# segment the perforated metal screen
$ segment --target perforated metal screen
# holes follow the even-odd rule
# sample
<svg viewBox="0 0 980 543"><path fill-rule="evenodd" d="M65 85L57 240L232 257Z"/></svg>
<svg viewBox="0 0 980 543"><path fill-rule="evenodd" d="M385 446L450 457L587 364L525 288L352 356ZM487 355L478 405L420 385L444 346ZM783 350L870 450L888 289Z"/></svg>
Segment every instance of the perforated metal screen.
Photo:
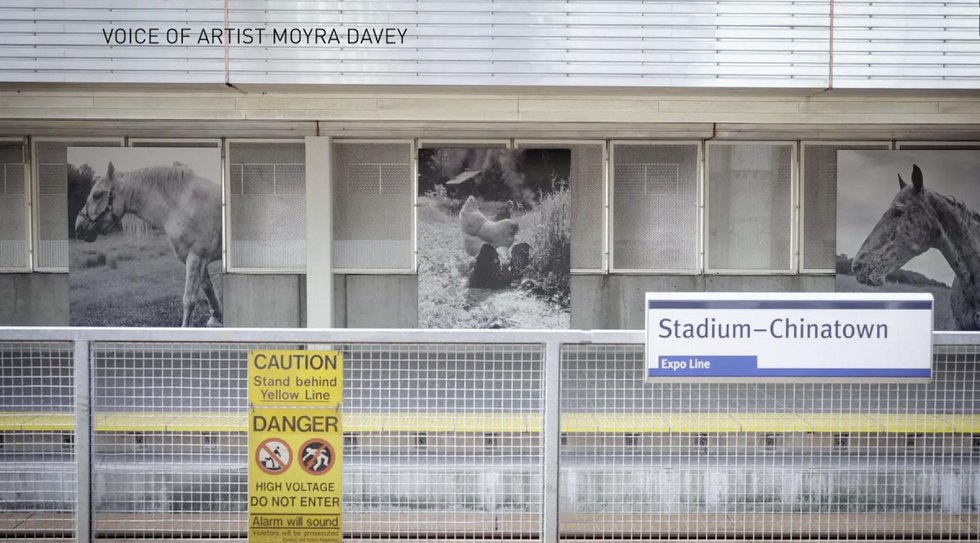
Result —
<svg viewBox="0 0 980 543"><path fill-rule="evenodd" d="M879 145L857 144L804 144L802 181L803 203L802 241L803 247L803 268L809 270L831 270L835 269L837 214L837 150L872 149L890 149L890 144L884 143Z"/></svg>
<svg viewBox="0 0 980 543"><path fill-rule="evenodd" d="M239 269L304 271L306 262L306 198L305 145L302 141L292 142L233 142L228 143L228 158L229 252L231 269Z"/></svg>
<svg viewBox="0 0 980 543"><path fill-rule="evenodd" d="M682 270L693 271L697 269L699 220L698 200L699 154L697 144L633 144L619 143L613 145L612 157L613 163L613 265L614 269L659 270Z"/></svg>
<svg viewBox="0 0 980 543"><path fill-rule="evenodd" d="M601 270L603 266L604 204L604 144L539 143L520 143L516 146L521 149L570 149L570 177L569 181L572 201L571 268L577 270Z"/></svg>
<svg viewBox="0 0 980 543"><path fill-rule="evenodd" d="M25 269L29 267L28 256L28 195L25 171L24 145L20 142L0 142L0 269Z"/></svg>
<svg viewBox="0 0 980 543"><path fill-rule="evenodd" d="M75 395L73 357L70 343L42 342L0 342L0 538L53 539L69 539L75 536L76 520Z"/></svg>
<svg viewBox="0 0 980 543"><path fill-rule="evenodd" d="M36 215L37 227L36 267L42 270L67 272L69 267L68 244L69 229L74 227L74 217L69 217L67 187L68 176L67 151L68 147L112 147L121 145L120 140L88 141L37 141L34 148L35 152L33 160L36 165L36 184L37 190ZM97 165L89 165L100 175L105 172Z"/></svg>
<svg viewBox="0 0 980 543"><path fill-rule="evenodd" d="M714 143L707 145L708 181L707 211L708 215L707 255L709 269L754 270L787 270L791 268L792 246L794 144L744 144Z"/></svg>
<svg viewBox="0 0 980 543"><path fill-rule="evenodd" d="M980 399L977 390L980 349L976 346L937 347L932 384L645 384L642 346L576 346L565 346L562 358L562 435L560 501L560 527L563 537L606 537L636 539L675 537L695 539L734 538L980 538L980 440L976 423Z"/></svg>
<svg viewBox="0 0 980 543"><path fill-rule="evenodd" d="M361 270L407 270L413 267L413 164L411 143L353 143L337 142L333 147L333 164L334 230L333 255L335 268Z"/></svg>

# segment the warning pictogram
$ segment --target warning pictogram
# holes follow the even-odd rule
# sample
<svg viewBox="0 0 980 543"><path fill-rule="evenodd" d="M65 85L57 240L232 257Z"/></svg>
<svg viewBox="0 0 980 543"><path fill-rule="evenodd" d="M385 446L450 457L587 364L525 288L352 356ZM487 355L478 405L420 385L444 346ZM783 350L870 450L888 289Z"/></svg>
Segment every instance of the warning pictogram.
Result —
<svg viewBox="0 0 980 543"><path fill-rule="evenodd" d="M328 443L326 439L318 438L314 438L305 442L300 449L300 466L305 471L313 475L323 475L330 471L334 464L335 456L332 446Z"/></svg>
<svg viewBox="0 0 980 543"><path fill-rule="evenodd" d="M276 438L271 438L260 443L256 450L255 457L257 466L263 471L268 474L277 475L286 471L291 464L292 458L292 451L287 443L283 440Z"/></svg>

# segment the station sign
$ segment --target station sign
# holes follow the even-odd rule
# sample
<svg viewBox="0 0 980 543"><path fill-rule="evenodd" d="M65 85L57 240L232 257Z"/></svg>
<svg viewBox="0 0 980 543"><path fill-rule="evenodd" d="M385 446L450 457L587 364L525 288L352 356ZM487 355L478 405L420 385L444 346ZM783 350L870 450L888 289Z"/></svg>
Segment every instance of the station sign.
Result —
<svg viewBox="0 0 980 543"><path fill-rule="evenodd" d="M342 451L343 443L340 413L336 410L319 408L254 408L249 416L249 541L256 543L277 543L288 541L293 543L340 542L342 538Z"/></svg>
<svg viewBox="0 0 980 543"><path fill-rule="evenodd" d="M343 398L343 356L339 351L291 350L264 350L251 352L249 356L248 394L250 403L256 406L340 406Z"/></svg>
<svg viewBox="0 0 980 543"><path fill-rule="evenodd" d="M740 380L756 382L840 381L928 381L932 374L933 298L931 294L777 293L646 293L646 343L645 350L647 379L654 381L723 381Z"/></svg>

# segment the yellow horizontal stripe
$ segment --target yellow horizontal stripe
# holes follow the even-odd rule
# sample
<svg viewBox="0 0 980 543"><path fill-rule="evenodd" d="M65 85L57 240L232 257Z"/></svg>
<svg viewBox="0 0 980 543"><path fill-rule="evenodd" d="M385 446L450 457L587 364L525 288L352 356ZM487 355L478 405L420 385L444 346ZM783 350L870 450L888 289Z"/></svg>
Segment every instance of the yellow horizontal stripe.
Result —
<svg viewBox="0 0 980 543"><path fill-rule="evenodd" d="M794 414L774 413L744 414L710 413L599 413L569 412L561 415L562 432L573 434L612 433L782 433L803 432L826 433L890 433L913 434L980 433L980 415L962 414L873 414L851 413ZM462 433L539 433L543 424L539 415L527 413L432 413L403 412L399 413L344 413L342 426L345 431L363 433L451 432ZM247 430L247 414L212 412L110 412L95 415L95 427L97 432L243 432ZM0 412L0 432L69 432L75 428L75 416L69 413L23 412Z"/></svg>

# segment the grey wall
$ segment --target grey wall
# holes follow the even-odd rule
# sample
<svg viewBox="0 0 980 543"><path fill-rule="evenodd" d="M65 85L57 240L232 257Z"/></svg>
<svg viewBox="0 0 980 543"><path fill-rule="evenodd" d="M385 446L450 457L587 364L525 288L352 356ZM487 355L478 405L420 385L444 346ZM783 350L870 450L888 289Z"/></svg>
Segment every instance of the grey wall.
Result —
<svg viewBox="0 0 980 543"><path fill-rule="evenodd" d="M223 283L224 323L226 327L305 327L305 278L300 275L223 274Z"/></svg>
<svg viewBox="0 0 980 543"><path fill-rule="evenodd" d="M647 291L710 292L833 292L835 287L834 275L698 275L574 275L572 279L572 329L639 329L643 327L643 298ZM334 275L334 322L336 327L363 328L412 328L418 325L418 297L417 278L413 275ZM226 327L305 327L306 303L316 303L306 298L305 275L224 274L223 298ZM0 274L0 325L36 325L57 326L68 325L68 274Z"/></svg>
<svg viewBox="0 0 980 543"><path fill-rule="evenodd" d="M417 275L346 275L346 316L345 323L347 328L413 328L418 326L418 284Z"/></svg>
<svg viewBox="0 0 980 543"><path fill-rule="evenodd" d="M69 300L68 275L59 273L41 273L17 274L0 274L0 325L39 326L67 326L69 322L68 306Z"/></svg>
<svg viewBox="0 0 980 543"><path fill-rule="evenodd" d="M574 275L571 282L572 294L572 307L571 328L576 329L642 329L644 325L643 300L647 292L834 292L836 278L832 275L771 275L767 276L741 275Z"/></svg>

